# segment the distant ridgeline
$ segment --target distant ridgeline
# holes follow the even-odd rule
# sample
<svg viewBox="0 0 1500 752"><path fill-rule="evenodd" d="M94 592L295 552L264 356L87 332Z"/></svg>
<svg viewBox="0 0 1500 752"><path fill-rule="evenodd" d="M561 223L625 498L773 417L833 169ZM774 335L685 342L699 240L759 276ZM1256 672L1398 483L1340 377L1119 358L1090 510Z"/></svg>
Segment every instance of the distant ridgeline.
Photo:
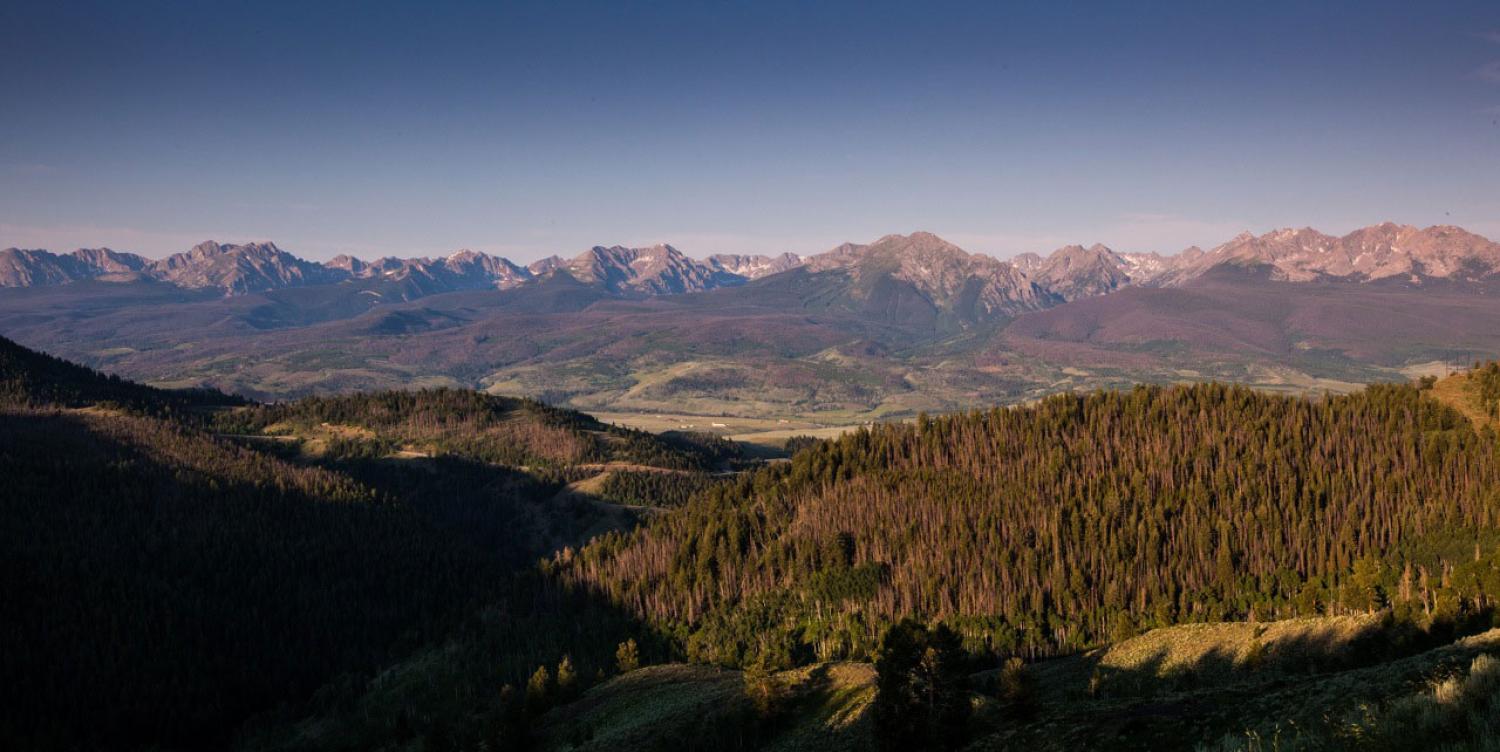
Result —
<svg viewBox="0 0 1500 752"><path fill-rule="evenodd" d="M555 572L677 636L690 658L727 664L871 657L885 627L906 615L951 624L973 653L1039 656L1071 652L1147 628L1194 621L1278 617L1392 606L1400 616L1453 621L1485 616L1500 585L1496 525L1500 518L1500 445L1453 410L1409 386L1372 386L1357 394L1310 399L1273 396L1238 387L1201 385L1057 396L1030 407L991 410L858 431L804 451L788 462L707 492L680 510L631 533L614 533L550 565Z"/></svg>

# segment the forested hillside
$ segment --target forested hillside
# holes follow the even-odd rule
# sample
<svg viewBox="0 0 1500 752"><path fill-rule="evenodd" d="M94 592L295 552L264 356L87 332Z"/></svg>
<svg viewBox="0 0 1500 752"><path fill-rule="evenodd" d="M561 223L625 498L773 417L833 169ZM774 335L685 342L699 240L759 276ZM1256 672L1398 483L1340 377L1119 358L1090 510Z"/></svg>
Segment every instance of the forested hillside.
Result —
<svg viewBox="0 0 1500 752"><path fill-rule="evenodd" d="M7 489L0 497L0 546L6 560L0 592L7 609L0 626L5 714L0 736L28 748L162 744L181 748L219 745L246 714L304 696L339 673L373 667L400 654L404 642L431 637L484 592L495 565L473 548L454 545L412 510L387 503L378 492L334 471L291 465L157 418L36 410L0 414L0 467Z"/></svg>
<svg viewBox="0 0 1500 752"><path fill-rule="evenodd" d="M25 348L6 338L0 336L0 405L54 404L77 406L108 402L124 407L157 411L207 406L244 404L244 400L212 390L166 390L140 385Z"/></svg>
<svg viewBox="0 0 1500 752"><path fill-rule="evenodd" d="M716 490L641 530L607 536L556 567L559 574L682 637L689 657L740 666L767 654L779 662L870 657L886 625L906 616L950 623L976 654L1040 656L1070 652L1146 628L1182 622L1275 617L1396 605L1455 618L1488 605L1487 593L1500 592L1500 579L1472 532L1500 521L1500 446L1455 412L1411 387L1377 386L1353 395L1308 399L1271 396L1235 386L1202 385L1058 396L1031 407L993 410L863 430L801 452L791 461ZM1455 567L1484 558L1484 567L1457 579Z"/></svg>
<svg viewBox="0 0 1500 752"><path fill-rule="evenodd" d="M525 568L540 557L631 519L561 490L589 461L689 467L714 465L726 447L709 441L666 439L606 426L585 416L534 403L452 391L379 394L266 407L216 393L163 391L126 382L0 341L0 513L0 600L7 605L0 629L0 669L8 678L0 692L0 746L17 749L148 748L195 749L225 747L246 718L278 709L301 708L321 686L363 682L397 659L472 631L502 634L482 660L494 681L520 681L533 664L554 660L588 631L564 628L559 614L589 621L611 653L625 620L558 589ZM324 451L298 451L312 433ZM259 437L274 423L278 437Z"/></svg>

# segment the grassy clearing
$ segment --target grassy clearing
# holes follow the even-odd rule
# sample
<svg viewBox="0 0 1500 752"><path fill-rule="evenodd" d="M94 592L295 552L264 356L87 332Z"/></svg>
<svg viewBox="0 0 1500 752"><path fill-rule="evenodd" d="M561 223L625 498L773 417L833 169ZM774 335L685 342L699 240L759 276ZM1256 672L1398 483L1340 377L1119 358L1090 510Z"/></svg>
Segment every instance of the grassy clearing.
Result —
<svg viewBox="0 0 1500 752"><path fill-rule="evenodd" d="M745 712L748 708L739 672L702 666L664 665L639 669L591 689L575 702L552 711L544 718L538 747L542 750L610 750L650 749L677 735L699 731L706 722Z"/></svg>
<svg viewBox="0 0 1500 752"><path fill-rule="evenodd" d="M610 680L586 692L580 699L543 716L538 748L550 752L611 750L699 749L711 746L714 739L739 739L736 724L747 729L745 733L768 737L761 749L780 751L870 749L874 743L870 710L874 695L874 669L866 664L838 663L805 667L776 674L774 680L788 692L784 711L770 718L760 718L746 694L744 678L739 671L702 666L675 664L647 667Z"/></svg>
<svg viewBox="0 0 1500 752"><path fill-rule="evenodd" d="M1329 749L1398 750L1430 749L1451 752L1500 749L1500 660L1495 652L1496 640L1482 640L1487 651L1470 657L1462 648L1434 651L1435 657L1419 657L1418 661L1432 661L1423 680L1396 672L1400 665L1358 672L1326 682L1322 695L1297 699L1328 702L1321 723L1290 719L1230 733L1213 743L1198 745L1205 752L1260 752L1264 750L1312 751ZM1379 687L1387 693L1382 697L1369 694L1371 686ZM1350 706L1349 697L1364 698Z"/></svg>
<svg viewBox="0 0 1500 752"><path fill-rule="evenodd" d="M866 749L873 739L873 718L871 710L875 695L875 669L868 664L842 663L802 669L784 674L794 687L803 687L807 695L795 713L792 723L766 749L771 752L795 752L849 748L862 745Z"/></svg>
<svg viewBox="0 0 1500 752"><path fill-rule="evenodd" d="M1157 630L1090 653L1036 663L1029 668L1036 684L1038 710L1031 719L991 718L993 729L970 747L975 750L1029 749L1056 750L1103 748L1131 750L1411 748L1370 743L1371 729L1401 726L1403 698L1445 685L1483 654L1500 652L1500 628L1425 651L1381 662L1360 663L1355 652L1361 641L1381 637L1379 617L1364 615L1268 622L1185 625ZM976 685L992 684L994 672L976 676Z"/></svg>
<svg viewBox="0 0 1500 752"><path fill-rule="evenodd" d="M1462 414L1478 427L1489 426L1500 432L1500 421L1488 415L1480 405L1476 391L1468 371L1452 374L1437 381L1429 392L1433 397L1449 405Z"/></svg>
<svg viewBox="0 0 1500 752"><path fill-rule="evenodd" d="M812 436L818 438L835 438L868 422L847 416L829 417L827 422L821 422L799 415L756 417L728 416L717 414L706 414L596 411L591 414L604 422L652 432L679 431L693 431L718 434L734 441L778 449L782 447L787 439L799 436Z"/></svg>
<svg viewBox="0 0 1500 752"><path fill-rule="evenodd" d="M1191 671L1215 670L1225 675L1238 671L1284 670L1304 665L1308 660L1324 658L1346 650L1357 640L1376 631L1380 625L1379 616L1367 615L1293 619L1266 623L1228 623L1190 624L1168 629L1154 630L1097 652L1097 668L1118 672L1146 672L1159 680Z"/></svg>

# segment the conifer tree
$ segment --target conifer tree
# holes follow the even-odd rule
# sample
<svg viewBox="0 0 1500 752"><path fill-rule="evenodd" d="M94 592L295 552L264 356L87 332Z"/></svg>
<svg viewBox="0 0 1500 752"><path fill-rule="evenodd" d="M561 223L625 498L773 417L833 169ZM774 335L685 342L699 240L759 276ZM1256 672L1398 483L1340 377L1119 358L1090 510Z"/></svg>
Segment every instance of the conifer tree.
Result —
<svg viewBox="0 0 1500 752"><path fill-rule="evenodd" d="M619 644L616 650L616 663L619 673L625 674L635 670L640 666L638 647L635 639L631 638Z"/></svg>
<svg viewBox="0 0 1500 752"><path fill-rule="evenodd" d="M552 676L546 666L539 666L528 681L526 690L525 703L529 715L538 715L549 707L553 699L553 681Z"/></svg>
<svg viewBox="0 0 1500 752"><path fill-rule="evenodd" d="M556 703L566 703L574 697L578 689L578 679L570 655L564 655L557 666L556 673Z"/></svg>

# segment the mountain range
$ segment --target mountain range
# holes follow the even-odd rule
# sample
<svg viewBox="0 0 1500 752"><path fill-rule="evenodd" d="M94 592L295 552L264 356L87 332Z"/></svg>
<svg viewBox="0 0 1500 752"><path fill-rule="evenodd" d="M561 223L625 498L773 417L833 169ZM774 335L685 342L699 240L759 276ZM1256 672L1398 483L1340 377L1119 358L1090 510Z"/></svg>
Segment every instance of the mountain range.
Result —
<svg viewBox="0 0 1500 752"><path fill-rule="evenodd" d="M382 258L369 262L344 254L322 263L304 260L270 243L224 244L208 240L187 251L157 261L108 249L81 249L62 255L47 251L11 248L0 251L0 287L23 287L93 280L127 282L145 279L168 282L185 289L214 289L228 296L298 287L375 279L408 284L413 295L480 289L507 289L562 273L617 294L678 294L728 286L793 267L802 261L796 256L716 256L704 261L692 260L668 244L639 248L596 246L570 259L554 256L523 266L501 257L465 249L442 258Z"/></svg>
<svg viewBox="0 0 1500 752"><path fill-rule="evenodd" d="M1306 228L1241 235L1206 251L1194 247L1175 254L1121 253L1096 243L1002 260L966 251L928 232L886 236L869 243L847 243L816 255L688 257L670 245L594 247L571 258L551 257L526 265L467 249L442 258L306 261L269 243L226 245L209 242L159 261L101 248L62 254L9 248L0 257L0 334L87 365L165 386L208 386L264 398L417 385L445 385L540 397L587 410L769 416L795 415L830 424L1028 399L1062 389L1212 378L1292 390L1348 389L1368 381L1405 379L1418 370L1500 351L1500 244L1453 226L1421 228L1385 223L1337 237Z"/></svg>
<svg viewBox="0 0 1500 752"><path fill-rule="evenodd" d="M371 279L410 281L427 294L476 289L509 289L562 273L620 295L682 294L726 287L801 267L816 271L847 268L868 293L888 278L911 283L926 298L945 307L972 307L976 317L1033 310L1072 300L1105 294L1126 286L1178 286L1225 262L1268 265L1279 279L1304 282L1331 278L1367 282L1398 280L1417 285L1430 278L1472 282L1500 274L1500 244L1453 226L1416 227L1384 223L1334 237L1310 228L1278 230L1257 236L1246 232L1207 252L1194 247L1173 255L1116 252L1101 244L1063 246L1045 257L1029 252L1007 261L968 252L928 232L886 236L870 244L847 243L815 256L715 255L697 261L667 243L644 248L596 246L571 258L551 256L524 266L501 257L465 249L442 258L382 258L369 262L344 254L324 263L303 260L271 243L225 244L209 241L158 261L107 248L79 249L67 254L12 248L0 250L0 287L22 287L94 280L121 282L152 278L188 289L213 289L231 295Z"/></svg>

